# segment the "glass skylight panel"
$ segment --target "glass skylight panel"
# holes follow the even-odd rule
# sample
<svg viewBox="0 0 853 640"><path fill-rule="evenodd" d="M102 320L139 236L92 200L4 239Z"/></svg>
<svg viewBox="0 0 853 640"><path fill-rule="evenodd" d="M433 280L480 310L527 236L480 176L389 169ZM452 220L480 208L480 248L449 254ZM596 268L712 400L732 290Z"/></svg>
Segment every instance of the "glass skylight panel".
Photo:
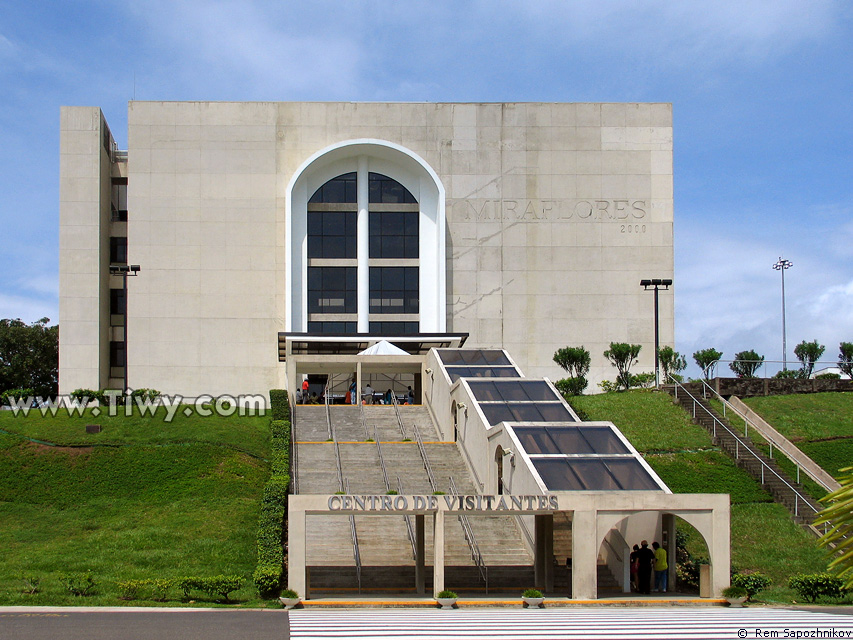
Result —
<svg viewBox="0 0 853 640"><path fill-rule="evenodd" d="M495 425L503 421L524 422L574 422L575 420L566 408L560 403L487 403L479 404L490 424Z"/></svg>
<svg viewBox="0 0 853 640"><path fill-rule="evenodd" d="M555 491L572 491L576 490L597 491L620 490L659 490L661 489L637 459L629 458L535 458L531 461L548 489Z"/></svg>
<svg viewBox="0 0 853 640"><path fill-rule="evenodd" d="M554 491L579 491L587 489L568 465L564 459L546 458L535 458L531 461L548 489Z"/></svg>
<svg viewBox="0 0 853 640"><path fill-rule="evenodd" d="M478 377L482 378L499 377L506 377L510 378L519 377L519 373L514 366L447 366L446 369L453 383L461 377L472 378Z"/></svg>
<svg viewBox="0 0 853 640"><path fill-rule="evenodd" d="M481 402L490 401L505 401L509 402L526 401L560 401L558 397L545 381L539 380L509 380L507 381L474 381L469 383L476 399Z"/></svg>
<svg viewBox="0 0 853 640"><path fill-rule="evenodd" d="M660 488L648 472L637 459L630 458L624 458L620 459L605 459L608 467L610 471L615 477L622 488L628 490L660 490Z"/></svg>
<svg viewBox="0 0 853 640"><path fill-rule="evenodd" d="M500 350L486 350L464 349L456 350L440 349L438 354L444 364L451 365L512 365L504 352Z"/></svg>

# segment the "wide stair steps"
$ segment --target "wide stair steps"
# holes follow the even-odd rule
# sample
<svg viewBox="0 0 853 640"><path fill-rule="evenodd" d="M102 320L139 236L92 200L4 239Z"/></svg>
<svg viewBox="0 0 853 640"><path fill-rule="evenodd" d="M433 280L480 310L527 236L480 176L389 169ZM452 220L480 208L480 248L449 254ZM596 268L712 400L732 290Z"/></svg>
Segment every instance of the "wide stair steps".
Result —
<svg viewBox="0 0 853 640"><path fill-rule="evenodd" d="M362 587L368 589L384 588L404 591L414 584L414 556L404 517L357 515L354 519L362 565ZM522 588L533 583L532 560L513 516L470 516L469 522L488 570L490 589ZM309 573L313 591L354 589L356 585L350 518L312 515L307 519L308 559ZM333 494L339 490L334 443L328 441L325 406L300 405L295 408L295 441L298 462L297 471L299 493ZM338 441L342 473L351 494L383 495L386 491L376 443L365 440L358 406L332 405L330 409L334 433ZM363 406L371 439L375 426L391 489L399 491L398 477L405 494L430 495L433 491L416 441L405 441L392 406ZM438 442L438 435L426 408L417 406L399 406L406 439L414 439L413 425L417 425L439 490L450 496L450 477L461 494L478 494L455 443ZM458 518L452 515L445 520L446 584L483 585ZM425 522L425 554L430 580L433 552L433 535L431 518ZM409 518L414 529L415 516Z"/></svg>
<svg viewBox="0 0 853 640"><path fill-rule="evenodd" d="M711 434L714 444L718 446L734 460L738 466L746 471L756 480L773 496L774 500L787 508L796 522L809 525L815 517L815 512L822 509L819 503L781 469L772 458L767 457L755 444L750 437L742 435L715 410L707 399L696 396L695 400L680 392L675 401L694 416L692 421L702 426ZM719 423L725 424L735 435L722 428ZM669 387L668 391L675 395L674 387ZM795 487L799 497L790 487Z"/></svg>

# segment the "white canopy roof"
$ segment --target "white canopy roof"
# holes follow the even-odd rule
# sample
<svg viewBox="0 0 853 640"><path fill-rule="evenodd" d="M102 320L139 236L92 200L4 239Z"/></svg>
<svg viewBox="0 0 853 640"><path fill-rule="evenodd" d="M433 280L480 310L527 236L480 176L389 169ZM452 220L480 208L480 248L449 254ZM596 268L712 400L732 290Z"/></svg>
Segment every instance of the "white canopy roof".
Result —
<svg viewBox="0 0 853 640"><path fill-rule="evenodd" d="M378 342L360 352L359 355L409 355L407 352L392 344L385 340L382 340Z"/></svg>

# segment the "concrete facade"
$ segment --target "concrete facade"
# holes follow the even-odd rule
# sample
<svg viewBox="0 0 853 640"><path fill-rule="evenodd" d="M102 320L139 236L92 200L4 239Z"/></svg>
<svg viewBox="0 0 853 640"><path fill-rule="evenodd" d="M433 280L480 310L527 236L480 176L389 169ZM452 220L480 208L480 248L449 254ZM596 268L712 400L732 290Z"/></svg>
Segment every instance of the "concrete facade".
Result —
<svg viewBox="0 0 853 640"><path fill-rule="evenodd" d="M590 390L616 373L601 355L611 341L642 344L638 371L653 371L653 299L638 284L643 278L673 278L672 114L670 104L570 104L502 103L435 104L131 102L128 111L128 156L110 151L101 143L107 126L98 108L64 107L61 116L60 389L121 387L121 370L109 367L110 342L123 341L123 330L109 317L109 289L122 286L109 277L109 237L126 233L128 262L141 265L141 275L128 283L128 385L184 395L259 393L285 385L284 366L277 353L277 332L302 330L299 251L300 203L319 179L361 164L400 181L419 197L421 222L421 330L469 333L468 347L506 347L523 369L533 376L564 377L551 358L560 346L583 345L591 352ZM109 222L110 176L127 176L127 222ZM661 344L674 344L673 295L664 291L660 300Z"/></svg>

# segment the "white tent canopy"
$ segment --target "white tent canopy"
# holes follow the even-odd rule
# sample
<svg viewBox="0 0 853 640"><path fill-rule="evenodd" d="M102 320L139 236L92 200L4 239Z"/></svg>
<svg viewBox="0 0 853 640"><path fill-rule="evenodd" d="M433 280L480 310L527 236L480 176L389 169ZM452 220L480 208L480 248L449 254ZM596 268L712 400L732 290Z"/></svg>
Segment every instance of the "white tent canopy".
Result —
<svg viewBox="0 0 853 640"><path fill-rule="evenodd" d="M409 355L407 352L392 344L385 340L382 340L378 342L360 352L359 355Z"/></svg>

